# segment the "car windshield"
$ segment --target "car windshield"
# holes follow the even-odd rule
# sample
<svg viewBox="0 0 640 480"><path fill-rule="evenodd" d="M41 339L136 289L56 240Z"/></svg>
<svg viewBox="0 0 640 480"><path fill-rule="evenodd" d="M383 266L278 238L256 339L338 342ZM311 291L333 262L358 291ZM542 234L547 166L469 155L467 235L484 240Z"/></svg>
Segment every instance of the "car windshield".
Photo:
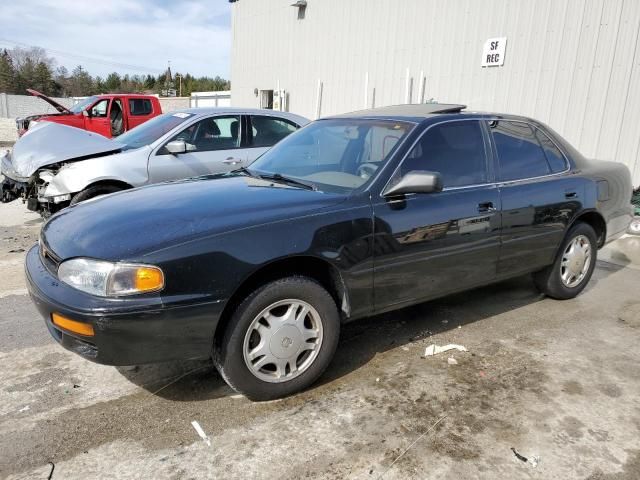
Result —
<svg viewBox="0 0 640 480"><path fill-rule="evenodd" d="M123 150L129 150L139 148L150 144L185 121L194 116L194 114L182 112L169 113L158 116L132 129L126 133L118 137L114 140L124 145Z"/></svg>
<svg viewBox="0 0 640 480"><path fill-rule="evenodd" d="M385 164L393 150L415 125L411 123L397 121L358 119L328 119L314 122L285 138L251 164L248 169L253 175L280 176L295 179L314 186L320 190L346 193L366 186L374 176L375 172Z"/></svg>
<svg viewBox="0 0 640 480"><path fill-rule="evenodd" d="M68 109L73 113L77 114L82 112L88 106L94 103L98 98L99 97L93 96L84 99L80 101Z"/></svg>

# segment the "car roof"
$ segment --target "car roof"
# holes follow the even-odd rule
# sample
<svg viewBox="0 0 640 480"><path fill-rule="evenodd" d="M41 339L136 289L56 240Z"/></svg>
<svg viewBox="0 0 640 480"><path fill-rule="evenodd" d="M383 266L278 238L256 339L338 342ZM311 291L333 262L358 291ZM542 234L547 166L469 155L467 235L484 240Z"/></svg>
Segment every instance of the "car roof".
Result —
<svg viewBox="0 0 640 480"><path fill-rule="evenodd" d="M303 125L311 121L305 117L293 113L269 109L258 109L234 107L196 107L194 108L182 109L173 111L163 112L168 114L181 113L187 113L200 116L226 114L264 115L269 116L276 116L295 121L300 125Z"/></svg>
<svg viewBox="0 0 640 480"><path fill-rule="evenodd" d="M442 114L460 113L467 106L460 104L449 104L428 103L424 104L406 104L386 106L375 108L362 110L331 116L325 118L365 118L406 119L414 121L419 121L424 119L431 115Z"/></svg>
<svg viewBox="0 0 640 480"><path fill-rule="evenodd" d="M129 97L150 98L155 98L157 99L158 97L154 95L134 93L103 93L105 94L100 94L94 95L92 96L99 98L125 97Z"/></svg>

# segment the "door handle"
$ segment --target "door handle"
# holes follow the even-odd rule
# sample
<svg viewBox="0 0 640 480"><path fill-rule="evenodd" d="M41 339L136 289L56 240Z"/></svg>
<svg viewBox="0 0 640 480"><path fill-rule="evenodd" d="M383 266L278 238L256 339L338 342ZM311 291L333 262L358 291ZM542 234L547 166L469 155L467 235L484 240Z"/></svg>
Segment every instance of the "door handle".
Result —
<svg viewBox="0 0 640 480"><path fill-rule="evenodd" d="M231 165L236 165L242 162L242 160L237 158L231 157L229 157L223 161L223 163Z"/></svg>
<svg viewBox="0 0 640 480"><path fill-rule="evenodd" d="M565 197L566 199L570 199L577 198L577 193L572 191L573 192L565 192Z"/></svg>
<svg viewBox="0 0 640 480"><path fill-rule="evenodd" d="M483 202L478 204L478 211L482 213L489 213L494 212L497 210L494 206L493 202Z"/></svg>

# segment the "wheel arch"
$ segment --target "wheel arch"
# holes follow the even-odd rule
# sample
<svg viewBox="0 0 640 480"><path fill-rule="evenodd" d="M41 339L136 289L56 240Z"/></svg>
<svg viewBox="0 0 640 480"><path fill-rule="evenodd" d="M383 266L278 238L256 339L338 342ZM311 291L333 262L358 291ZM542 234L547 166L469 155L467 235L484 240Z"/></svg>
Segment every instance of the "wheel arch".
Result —
<svg viewBox="0 0 640 480"><path fill-rule="evenodd" d="M343 319L348 318L350 314L350 303L347 289L339 269L326 260L313 256L301 255L283 258L272 261L254 271L242 281L226 303L214 332L214 342L220 338L238 305L254 290L264 284L274 280L297 275L308 277L315 280L327 290L334 300Z"/></svg>
<svg viewBox="0 0 640 480"><path fill-rule="evenodd" d="M97 186L114 186L119 187L123 189L128 189L135 188L130 184L121 180L113 178L113 179L108 178L104 179L101 179L93 182L85 186L81 191L90 188Z"/></svg>
<svg viewBox="0 0 640 480"><path fill-rule="evenodd" d="M586 223L592 227L596 233L597 242L598 248L602 247L605 243L607 230L605 218L595 209L591 209L580 212L573 220L568 227L570 228L577 223L580 222Z"/></svg>

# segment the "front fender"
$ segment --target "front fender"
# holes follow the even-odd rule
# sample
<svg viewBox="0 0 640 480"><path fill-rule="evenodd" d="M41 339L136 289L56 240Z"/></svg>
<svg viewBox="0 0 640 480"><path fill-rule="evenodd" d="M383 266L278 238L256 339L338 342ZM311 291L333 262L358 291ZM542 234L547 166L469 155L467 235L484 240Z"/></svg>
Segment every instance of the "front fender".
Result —
<svg viewBox="0 0 640 480"><path fill-rule="evenodd" d="M148 148L144 147L137 150L64 164L47 185L44 192L44 197L50 197L58 195L78 193L93 184L103 181L114 181L123 182L134 187L143 185L148 182L147 163L149 153Z"/></svg>

